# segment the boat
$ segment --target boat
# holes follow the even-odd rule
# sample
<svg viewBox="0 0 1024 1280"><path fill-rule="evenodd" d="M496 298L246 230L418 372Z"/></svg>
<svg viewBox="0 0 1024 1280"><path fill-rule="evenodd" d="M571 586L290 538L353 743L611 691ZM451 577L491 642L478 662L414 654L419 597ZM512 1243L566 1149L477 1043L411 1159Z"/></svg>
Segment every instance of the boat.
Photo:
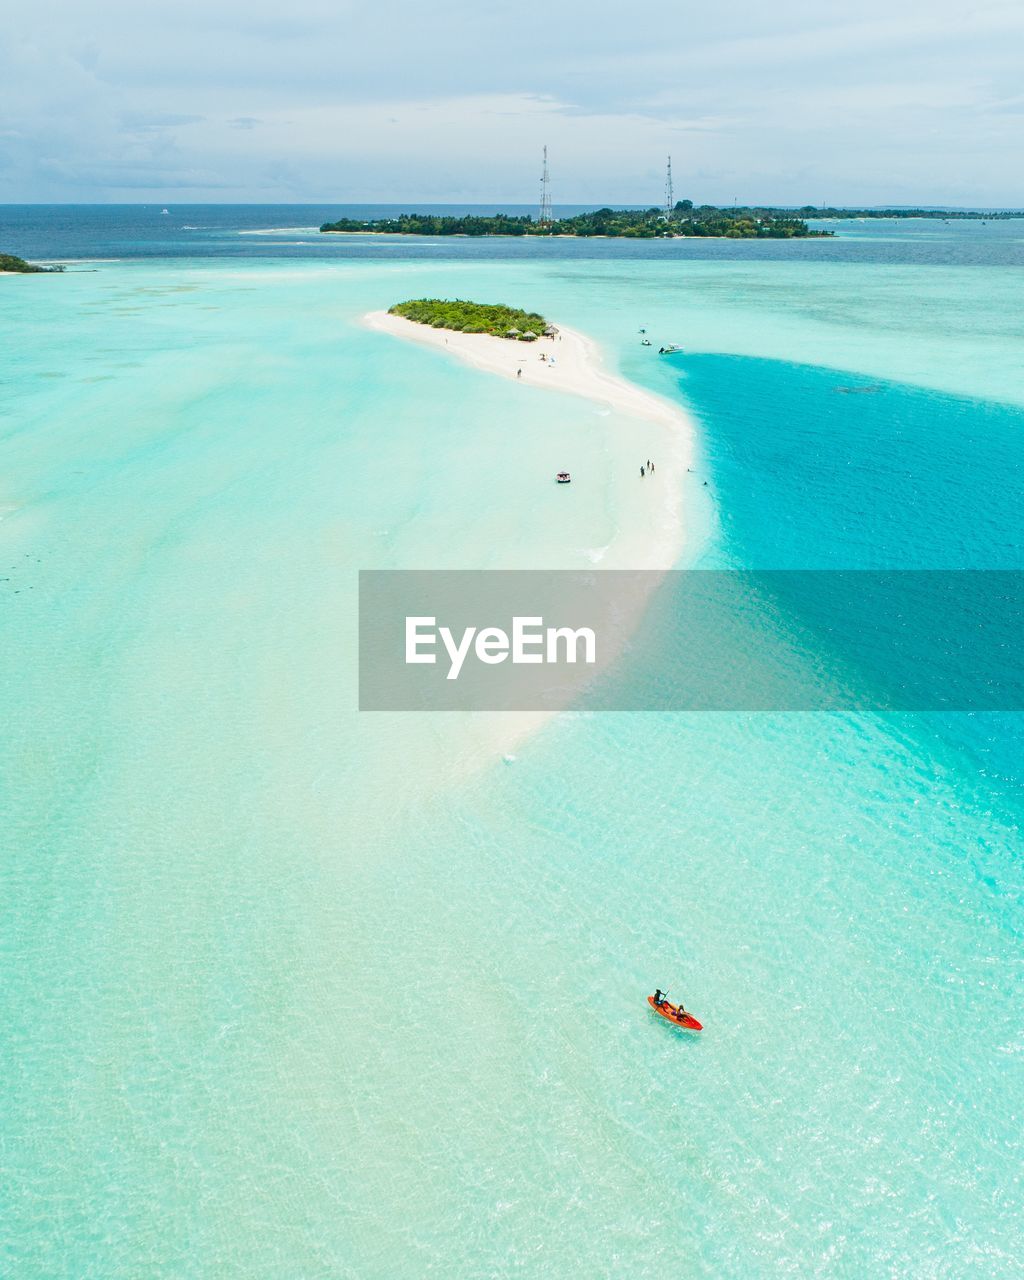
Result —
<svg viewBox="0 0 1024 1280"><path fill-rule="evenodd" d="M565 471L561 471L556 474L556 482L559 484L567 484L571 482L571 477L569 472Z"/></svg>
<svg viewBox="0 0 1024 1280"><path fill-rule="evenodd" d="M164 207L161 211L161 215L169 215L169 209L165 208Z"/></svg>
<svg viewBox="0 0 1024 1280"><path fill-rule="evenodd" d="M660 349L659 354L664 354L668 355L682 352L684 350L681 346L674 344L670 344Z"/></svg>
<svg viewBox="0 0 1024 1280"><path fill-rule="evenodd" d="M657 1015L673 1025L690 1031L701 1031L703 1028L701 1023L689 1013L679 1006L674 1005L665 1000L657 1004L653 995L649 995L648 1003Z"/></svg>

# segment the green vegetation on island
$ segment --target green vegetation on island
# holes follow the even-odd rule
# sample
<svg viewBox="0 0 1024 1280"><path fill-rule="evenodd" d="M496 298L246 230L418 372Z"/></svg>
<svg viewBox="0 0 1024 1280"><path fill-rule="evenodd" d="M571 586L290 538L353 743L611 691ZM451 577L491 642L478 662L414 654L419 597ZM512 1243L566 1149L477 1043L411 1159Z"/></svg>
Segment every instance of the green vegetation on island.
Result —
<svg viewBox="0 0 1024 1280"><path fill-rule="evenodd" d="M529 215L453 215L405 213L393 218L362 220L345 218L321 225L321 232L360 233L429 236L561 236L643 238L707 237L781 239L832 236L833 231L808 227L808 220L929 218L947 220L994 220L1024 217L1023 212L903 208L849 208L804 206L796 210L767 206L737 206L725 208L709 205L694 206L691 200L681 200L668 212L657 207L644 210L614 210L608 207L542 223Z"/></svg>
<svg viewBox="0 0 1024 1280"><path fill-rule="evenodd" d="M415 322L458 332L487 334L504 338L532 341L552 328L542 315L499 304L483 304L455 299L417 299L396 304L389 308L389 314L398 315Z"/></svg>
<svg viewBox="0 0 1024 1280"><path fill-rule="evenodd" d="M434 236L560 236L642 238L672 238L680 236L777 239L831 235L829 231L813 230L791 211L750 208L723 209L713 206L694 207L690 200L678 201L670 213L656 207L644 210L614 210L609 207L546 222L535 221L531 215L467 215L403 214L398 217L372 220L343 219L321 225L321 232L362 233Z"/></svg>
<svg viewBox="0 0 1024 1280"><path fill-rule="evenodd" d="M64 267L45 267L28 262L17 256L0 252L0 272L24 273L41 273L53 271L62 271Z"/></svg>
<svg viewBox="0 0 1024 1280"><path fill-rule="evenodd" d="M846 208L805 206L793 212L800 217L820 220L849 219L905 219L978 220L986 221L1024 218L1024 211L1009 211L987 212L979 210L957 210L926 208L885 208L852 209Z"/></svg>

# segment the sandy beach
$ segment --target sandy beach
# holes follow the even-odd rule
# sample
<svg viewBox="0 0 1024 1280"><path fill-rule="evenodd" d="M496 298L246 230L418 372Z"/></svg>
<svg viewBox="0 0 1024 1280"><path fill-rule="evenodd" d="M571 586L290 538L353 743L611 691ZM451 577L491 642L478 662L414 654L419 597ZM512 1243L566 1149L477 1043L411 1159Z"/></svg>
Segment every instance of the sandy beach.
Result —
<svg viewBox="0 0 1024 1280"><path fill-rule="evenodd" d="M637 464L605 476L622 514L614 538L589 559L594 568L645 570L623 594L615 626L601 638L604 655L620 652L639 624L663 572L679 567L685 551L694 551L700 540L685 518L684 491L694 452L695 426L684 410L606 369L600 346L585 334L559 325L557 336L526 343L480 334L467 334L429 327L379 310L363 316L368 328L445 352L478 369L499 375L516 383L584 398L596 406L591 465L608 469L603 445L608 433L630 433L637 442ZM467 770L476 768L496 751L511 752L558 711L570 708L572 698L560 705L555 699L549 712L494 713L468 737L472 745L464 760ZM551 548L544 569L581 568L577 548ZM657 458L655 474L640 479L639 462L648 457Z"/></svg>
<svg viewBox="0 0 1024 1280"><path fill-rule="evenodd" d="M600 349L594 341L578 331L559 325L557 338L541 338L534 342L519 342L482 334L467 334L432 328L386 312L375 311L365 317L369 327L427 345L443 349L479 368L532 385L582 396L605 405L628 416L648 419L690 433L693 424L678 407L609 372L604 368Z"/></svg>
<svg viewBox="0 0 1024 1280"><path fill-rule="evenodd" d="M383 311L374 311L364 316L366 327L446 352L472 366L525 385L581 397L594 403L602 413L621 420L622 431L655 427L653 446L649 430L638 438L638 463L648 456L656 457L656 475L641 483L637 469L622 473L620 481L629 503L642 498L643 505L634 507L637 519L624 527L599 561L602 568L668 569L677 566L686 543L683 496L685 473L693 458L695 427L688 415L678 406L607 370L599 344L581 332L559 325L557 336L526 343L480 334L468 334L432 328ZM649 488L656 486L654 502Z"/></svg>

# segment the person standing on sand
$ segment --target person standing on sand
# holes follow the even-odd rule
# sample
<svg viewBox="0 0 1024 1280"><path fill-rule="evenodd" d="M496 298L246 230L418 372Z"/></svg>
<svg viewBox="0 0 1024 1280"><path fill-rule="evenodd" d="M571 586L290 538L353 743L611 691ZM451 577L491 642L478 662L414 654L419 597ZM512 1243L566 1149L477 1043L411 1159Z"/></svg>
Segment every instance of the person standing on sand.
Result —
<svg viewBox="0 0 1024 1280"><path fill-rule="evenodd" d="M648 467L651 474L654 474L655 469L653 463L649 461Z"/></svg>
<svg viewBox="0 0 1024 1280"><path fill-rule="evenodd" d="M645 469L643 465L644 464L641 464L640 471L640 478L644 478L645 474Z"/></svg>
<svg viewBox="0 0 1024 1280"><path fill-rule="evenodd" d="M516 373L517 378L521 378L522 374L522 369L520 368L518 369L517 370L517 375Z"/></svg>

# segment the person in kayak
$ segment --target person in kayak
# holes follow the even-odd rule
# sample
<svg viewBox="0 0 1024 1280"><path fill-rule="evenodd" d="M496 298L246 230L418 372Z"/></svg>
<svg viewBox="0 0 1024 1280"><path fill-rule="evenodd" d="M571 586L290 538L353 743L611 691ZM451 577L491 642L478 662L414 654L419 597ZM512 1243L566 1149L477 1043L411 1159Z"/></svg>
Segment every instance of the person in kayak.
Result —
<svg viewBox="0 0 1024 1280"><path fill-rule="evenodd" d="M663 993L660 988L656 988L654 995L654 1000L655 1006L660 1007L664 1003L665 995L668 993Z"/></svg>

